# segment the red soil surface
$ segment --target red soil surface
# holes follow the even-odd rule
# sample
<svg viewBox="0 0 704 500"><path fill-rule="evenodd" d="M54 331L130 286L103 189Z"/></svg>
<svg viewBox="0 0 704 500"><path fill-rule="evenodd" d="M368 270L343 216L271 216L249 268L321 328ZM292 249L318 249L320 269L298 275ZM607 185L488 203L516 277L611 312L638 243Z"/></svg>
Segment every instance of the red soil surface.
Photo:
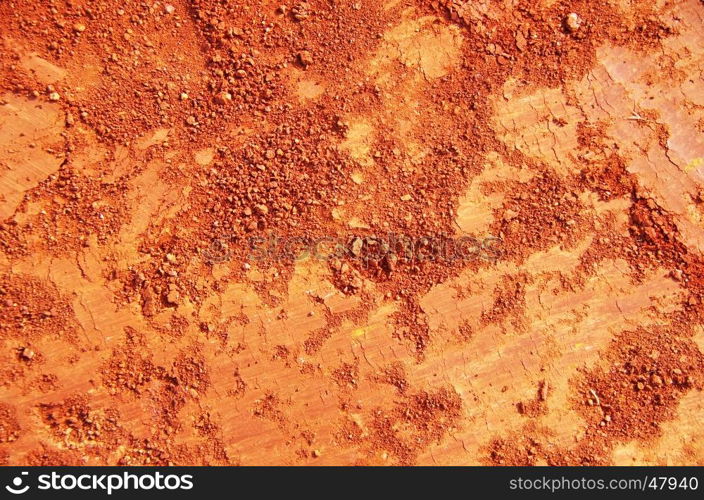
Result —
<svg viewBox="0 0 704 500"><path fill-rule="evenodd" d="M692 0L654 2L353 0L293 2L194 0L142 2L5 0L0 12L0 464L60 465L341 464L704 464L704 365L704 80L703 3ZM333 258L298 258L312 244ZM462 240L465 253L448 255Z"/></svg>

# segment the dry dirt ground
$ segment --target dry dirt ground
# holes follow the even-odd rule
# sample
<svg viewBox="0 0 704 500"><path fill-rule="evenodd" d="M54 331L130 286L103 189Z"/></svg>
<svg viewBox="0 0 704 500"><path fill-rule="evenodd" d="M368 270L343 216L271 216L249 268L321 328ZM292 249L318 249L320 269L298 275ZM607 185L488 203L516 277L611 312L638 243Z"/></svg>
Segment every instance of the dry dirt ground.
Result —
<svg viewBox="0 0 704 500"><path fill-rule="evenodd" d="M572 0L313 0L306 2L231 0L0 0L0 465L364 464L704 464L704 225L704 4L699 1ZM298 251L315 241L335 242L333 259ZM443 243L470 241L467 254L444 256Z"/></svg>

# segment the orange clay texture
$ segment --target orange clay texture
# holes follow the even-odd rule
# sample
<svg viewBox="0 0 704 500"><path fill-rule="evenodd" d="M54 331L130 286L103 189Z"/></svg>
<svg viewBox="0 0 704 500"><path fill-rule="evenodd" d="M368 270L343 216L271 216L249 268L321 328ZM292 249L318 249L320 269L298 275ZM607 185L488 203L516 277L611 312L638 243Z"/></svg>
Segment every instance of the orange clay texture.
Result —
<svg viewBox="0 0 704 500"><path fill-rule="evenodd" d="M276 0L1 0L0 5L0 465L633 465L704 465L704 43L704 3L697 0L475 0ZM475 258L437 258L435 242L475 240ZM305 255L297 250L321 239L342 242L333 258ZM287 252L253 256L252 241L287 241ZM409 257L408 247L387 240L390 233L409 238L428 258Z"/></svg>

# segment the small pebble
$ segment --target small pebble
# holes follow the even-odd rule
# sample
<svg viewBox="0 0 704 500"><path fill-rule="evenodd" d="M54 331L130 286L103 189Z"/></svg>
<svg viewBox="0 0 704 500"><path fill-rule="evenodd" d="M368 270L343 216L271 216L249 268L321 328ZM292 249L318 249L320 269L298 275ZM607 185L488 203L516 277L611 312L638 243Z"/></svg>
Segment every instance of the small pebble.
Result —
<svg viewBox="0 0 704 500"><path fill-rule="evenodd" d="M180 293L176 290L172 290L168 293L167 298L167 302L172 305L177 305L179 301L180 297Z"/></svg>
<svg viewBox="0 0 704 500"><path fill-rule="evenodd" d="M215 98L215 102L220 105L224 105L232 100L232 95L229 93L224 91L219 93L218 93Z"/></svg>
<svg viewBox="0 0 704 500"><path fill-rule="evenodd" d="M300 64L306 67L312 64L313 63L313 59L312 55L309 51L305 50L299 53L297 57Z"/></svg>
<svg viewBox="0 0 704 500"><path fill-rule="evenodd" d="M580 28L583 21L576 13L569 13L565 18L564 23L567 29L571 32L576 32Z"/></svg>

